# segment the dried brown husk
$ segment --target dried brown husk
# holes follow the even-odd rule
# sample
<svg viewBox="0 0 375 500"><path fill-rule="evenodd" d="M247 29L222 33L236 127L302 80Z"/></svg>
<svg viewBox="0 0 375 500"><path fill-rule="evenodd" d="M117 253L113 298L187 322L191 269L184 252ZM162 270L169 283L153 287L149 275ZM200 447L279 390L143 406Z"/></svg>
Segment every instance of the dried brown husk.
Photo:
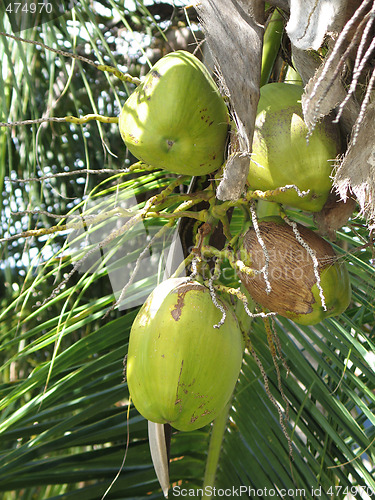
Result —
<svg viewBox="0 0 375 500"><path fill-rule="evenodd" d="M370 230L375 229L375 145L374 141L375 135L375 102L369 105L365 112L363 120L356 136L355 142L352 141L343 160L334 177L334 186L342 199L346 200L352 192L355 195L359 203L361 209L361 213L367 218Z"/></svg>
<svg viewBox="0 0 375 500"><path fill-rule="evenodd" d="M263 273L251 277L244 273L239 273L239 277L255 301L271 311L275 311L284 316L288 316L291 310L296 314L306 315L312 312L312 305L315 301L312 292L312 288L316 282L316 278L312 259L307 250L300 245L297 240L292 228L281 221L259 221L259 230L269 256L268 278L271 286L271 292L267 293ZM325 240L311 230L297 223L298 231L303 239L315 252L319 265L318 269L319 273L324 269L336 261L337 257L331 245ZM250 227L243 240L243 250L246 255L251 255L251 268L261 270L265 264L265 256L254 229Z"/></svg>

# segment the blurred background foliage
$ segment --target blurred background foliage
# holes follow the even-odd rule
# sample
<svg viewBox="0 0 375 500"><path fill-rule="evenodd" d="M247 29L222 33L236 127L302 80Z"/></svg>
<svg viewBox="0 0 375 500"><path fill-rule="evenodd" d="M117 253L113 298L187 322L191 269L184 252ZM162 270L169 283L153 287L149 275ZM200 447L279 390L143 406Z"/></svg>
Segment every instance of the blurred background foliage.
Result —
<svg viewBox="0 0 375 500"><path fill-rule="evenodd" d="M77 214L98 214L120 203L141 208L150 197L170 184L175 177L159 171L125 174L122 170L136 161L123 145L117 126L91 122L84 125L57 123L0 128L1 237L0 282L0 491L4 500L51 499L100 499L121 469L106 498L162 498L150 457L146 422L129 403L123 367L130 327L140 304L163 274L153 263L145 277L136 278L121 308L112 308L115 298L105 259L111 255L99 250L94 236L87 244L85 232L47 231ZM286 498L294 498L292 489L305 488L305 498L314 498L312 488L322 487L321 498L350 498L350 487L363 486L374 492L375 387L374 310L375 284L372 249L365 223L358 216L339 232L335 248L348 265L354 294L350 308L338 318L329 319L313 327L300 327L285 319L275 320L282 351L290 370L288 376L280 361L283 390L290 406L287 424L293 443L293 462L275 409L266 392L264 380L252 355L246 353L224 440L217 473L218 488L246 486L259 490L258 498L266 497L265 488L291 489ZM20 33L25 38L117 67L122 71L141 77L165 52L181 48L193 50L201 36L194 9L184 9L184 2L81 1L62 17ZM116 117L133 87L82 62L57 55L43 48L0 36L1 67L0 98L1 122L96 113ZM171 485L196 489L202 486L211 428L207 427L196 432L172 434L170 471ZM262 320L255 320L251 328L252 343L268 377L269 387L281 408L285 408ZM151 223L114 239L110 248L114 253L124 245L127 251L119 262L130 272L154 230ZM272 80L289 69L286 39L275 50ZM304 213L288 213L311 227L315 222ZM171 242L167 238L153 246L158 257ZM10 32L9 20L4 14L0 21L0 31ZM108 216L104 223L117 227L123 221ZM89 258L78 268L77 261L93 249ZM234 213L232 227L240 227L240 216ZM37 237L20 234L40 229ZM238 285L232 274L226 282ZM160 219L156 226L162 227L168 220Z"/></svg>

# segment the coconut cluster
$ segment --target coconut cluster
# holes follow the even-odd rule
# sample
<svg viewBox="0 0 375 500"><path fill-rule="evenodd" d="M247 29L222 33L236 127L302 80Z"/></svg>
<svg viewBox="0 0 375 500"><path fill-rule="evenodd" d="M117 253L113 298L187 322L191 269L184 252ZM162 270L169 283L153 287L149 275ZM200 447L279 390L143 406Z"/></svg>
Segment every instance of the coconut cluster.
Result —
<svg viewBox="0 0 375 500"><path fill-rule="evenodd" d="M233 391L240 372L244 342L235 308L222 296L212 298L212 290L192 278L167 279L153 291L141 308L132 326L127 361L127 379L131 398L139 412L150 421L163 424L167 423L182 431L194 430L209 423L223 410ZM160 59L125 103L119 121L121 136L132 154L145 163L178 174L200 176L217 171L225 161L229 121L227 107L208 71L198 59L188 52L176 51ZM337 257L331 245L315 232L299 224L277 216L262 219L254 226L249 227L237 241L236 259L243 264L238 276L250 297L265 310L272 311L301 324L311 325L344 311L350 302L351 291L347 268ZM331 173L334 159L340 152L340 141L337 129L332 123L321 122L307 140L308 130L303 120L301 101L303 87L281 83L262 86L255 126L252 157L242 156L250 162L246 189L267 191L269 200L309 212L319 212L325 204L331 189Z"/></svg>

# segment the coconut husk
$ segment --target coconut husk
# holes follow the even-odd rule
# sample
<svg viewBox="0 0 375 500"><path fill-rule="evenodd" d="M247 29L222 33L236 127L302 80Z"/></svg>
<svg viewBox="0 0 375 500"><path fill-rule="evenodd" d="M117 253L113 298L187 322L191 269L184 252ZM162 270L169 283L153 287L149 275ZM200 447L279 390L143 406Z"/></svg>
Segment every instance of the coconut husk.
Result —
<svg viewBox="0 0 375 500"><path fill-rule="evenodd" d="M250 154L259 94L263 34L264 2L260 0L200 0L195 6L198 12L209 49L211 53L224 90L230 102L232 115L236 123L238 148L233 148L232 151L239 154L234 155L225 167L223 178L219 187L217 197L222 200L238 199L244 190L249 167L248 159Z"/></svg>
<svg viewBox="0 0 375 500"><path fill-rule="evenodd" d="M239 273L240 278L254 300L271 311L275 311L282 315L286 315L292 311L297 314L309 314L312 310L312 305L315 301L312 292L312 288L316 282L313 262L309 253L296 239L292 227L272 221L261 221L259 225L260 234L263 241L269 257L268 274L271 291L267 292L264 276L261 272L252 277L244 273ZM319 264L318 271L333 263L336 259L336 255L330 244L314 232L297 223L298 230L302 238L314 251ZM246 233L243 242L243 249L239 258L250 255L252 269L261 271L265 264L266 260L264 251L253 228Z"/></svg>
<svg viewBox="0 0 375 500"><path fill-rule="evenodd" d="M346 200L352 192L355 195L359 203L361 209L361 213L367 218L371 230L375 229L375 145L374 141L375 135L375 102L367 106L361 125L356 135L356 141L352 141L342 162L335 175L333 184L342 200Z"/></svg>

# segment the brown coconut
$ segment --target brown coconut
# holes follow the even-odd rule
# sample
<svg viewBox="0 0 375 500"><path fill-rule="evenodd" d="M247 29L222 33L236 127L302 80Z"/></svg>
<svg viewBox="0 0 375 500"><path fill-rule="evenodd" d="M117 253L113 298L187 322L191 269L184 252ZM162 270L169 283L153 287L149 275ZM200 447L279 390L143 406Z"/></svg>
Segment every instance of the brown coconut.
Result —
<svg viewBox="0 0 375 500"><path fill-rule="evenodd" d="M269 256L268 278L271 286L271 291L267 294L264 276L261 272L252 277L243 272L239 273L239 277L255 301L263 307L287 317L293 317L297 315L310 315L313 311L313 306L316 301L313 295L312 289L316 283L313 260L307 250L297 240L292 228L278 217L259 222L259 230ZM298 231L303 239L315 252L319 265L318 270L320 275L322 270L336 262L336 254L330 244L311 230L297 223ZM254 229L250 228L243 238L242 249L238 256L245 262L251 256L247 263L252 269L261 270L265 264L265 256Z"/></svg>

